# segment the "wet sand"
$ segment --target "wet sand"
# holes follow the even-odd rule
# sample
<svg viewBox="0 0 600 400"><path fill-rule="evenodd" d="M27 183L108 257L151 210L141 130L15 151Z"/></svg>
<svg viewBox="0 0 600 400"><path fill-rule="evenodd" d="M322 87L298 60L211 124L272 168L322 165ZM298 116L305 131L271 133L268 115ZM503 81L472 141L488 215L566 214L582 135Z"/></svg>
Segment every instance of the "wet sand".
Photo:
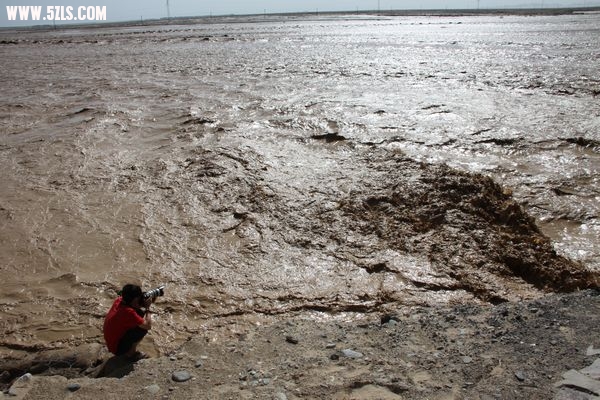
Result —
<svg viewBox="0 0 600 400"><path fill-rule="evenodd" d="M498 303L543 297L546 293L598 286L598 212L600 131L598 15L564 15L560 16L364 17L175 26L119 27L42 32L1 33L2 93L0 97L0 267L4 280L0 296L0 355L16 359L28 352L101 342L101 321L118 288L128 281L139 282L146 288L167 284L166 296L158 302L156 328L146 344L153 355L163 354L213 327L249 325L295 317L352 321L405 307Z"/></svg>

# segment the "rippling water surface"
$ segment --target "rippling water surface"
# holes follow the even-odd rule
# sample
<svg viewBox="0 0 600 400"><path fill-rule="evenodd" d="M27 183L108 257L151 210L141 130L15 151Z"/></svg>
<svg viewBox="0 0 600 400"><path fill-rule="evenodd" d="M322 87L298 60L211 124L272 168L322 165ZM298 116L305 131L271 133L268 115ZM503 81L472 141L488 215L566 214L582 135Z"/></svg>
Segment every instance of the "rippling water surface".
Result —
<svg viewBox="0 0 600 400"><path fill-rule="evenodd" d="M374 159L384 153L486 175L501 184L532 215L559 253L597 271L600 267L599 223L600 171L600 15L343 18L289 19L201 24L5 33L0 34L1 93L0 98L0 266L4 280L0 296L4 352L18 351L38 342L41 346L99 340L101 320L117 288L131 280L149 285L168 284L153 338L158 349L205 329L207 324L240 315L314 311L377 311L382 304L425 304L474 300L478 296L449 284L430 257L402 248L379 246L375 235L334 234L306 219L305 209L321 218L370 185L406 170L373 168ZM506 282L503 297L536 295ZM371 246L368 254L343 254L340 241L359 249Z"/></svg>

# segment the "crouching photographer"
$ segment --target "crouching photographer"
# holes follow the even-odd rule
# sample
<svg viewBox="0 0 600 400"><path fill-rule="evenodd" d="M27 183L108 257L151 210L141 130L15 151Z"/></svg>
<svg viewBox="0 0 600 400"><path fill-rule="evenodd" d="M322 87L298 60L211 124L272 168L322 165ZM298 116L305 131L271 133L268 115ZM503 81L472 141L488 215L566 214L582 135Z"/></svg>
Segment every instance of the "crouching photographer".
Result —
<svg viewBox="0 0 600 400"><path fill-rule="evenodd" d="M120 296L116 299L105 317L103 331L106 344L110 352L118 356L124 356L134 361L147 357L144 353L137 351L137 346L152 327L152 322L150 306L155 301L157 297L164 295L164 287L160 287L144 293L139 285L126 284L120 292Z"/></svg>

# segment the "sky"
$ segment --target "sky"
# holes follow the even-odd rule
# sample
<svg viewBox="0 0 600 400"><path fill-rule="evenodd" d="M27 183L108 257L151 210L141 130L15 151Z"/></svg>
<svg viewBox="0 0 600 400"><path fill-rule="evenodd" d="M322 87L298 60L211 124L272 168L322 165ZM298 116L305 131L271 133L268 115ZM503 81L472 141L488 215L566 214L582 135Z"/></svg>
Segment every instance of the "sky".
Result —
<svg viewBox="0 0 600 400"><path fill-rule="evenodd" d="M51 24L49 6L71 6L75 17L79 6L96 6L105 7L107 22L113 22L167 17L168 10L171 17L241 14L253 14L293 12L360 11L365 10L416 9L428 9L477 8L478 0L421 0L417 1L405 0L221 0L217 1L191 0L169 0L169 6L167 10L167 0L4 0L0 0L0 26L4 27L46 24ZM550 7L563 6L567 7L600 6L600 0L479 0L479 8L532 7ZM9 20L9 12L6 6L42 6L41 19L45 16L47 20L33 21L30 16L27 21ZM68 21L53 21L57 24L68 23ZM63 8L62 16L69 16ZM89 16L86 9L84 16Z"/></svg>

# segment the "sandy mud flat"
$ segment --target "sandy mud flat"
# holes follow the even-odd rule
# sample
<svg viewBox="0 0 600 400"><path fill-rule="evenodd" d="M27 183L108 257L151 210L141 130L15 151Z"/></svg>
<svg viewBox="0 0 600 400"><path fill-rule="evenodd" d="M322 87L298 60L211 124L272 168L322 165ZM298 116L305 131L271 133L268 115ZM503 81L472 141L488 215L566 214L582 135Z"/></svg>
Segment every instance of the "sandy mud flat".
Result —
<svg viewBox="0 0 600 400"><path fill-rule="evenodd" d="M560 393L553 385L566 370L586 367L585 348L598 321L573 307L596 310L600 265L599 234L600 160L600 14L548 16L367 17L363 16L292 18L244 23L213 20L191 25L136 26L0 33L0 274L0 369L5 387L26 370L75 378L104 358L101 329L104 314L124 282L138 282L146 288L166 284L166 295L158 301L155 328L143 345L158 367L167 369L189 356L224 360L194 384L222 388L215 396L297 396L301 398L424 398L436 393L459 398L483 391L493 398L546 398ZM527 348L542 364L532 376L519 345L533 340L510 319L513 311L537 334L552 331L543 350ZM345 360L342 333L361 340L373 355ZM289 363L260 347L295 334L302 338L272 346L293 353ZM127 380L159 374L146 359ZM275 374L260 367L286 370L287 385L274 386ZM65 359L65 350L81 355L69 368L49 362ZM183 391L158 383L160 393L170 398L183 398ZM551 365L547 352L556 347L565 364ZM396 325L381 325L380 317L397 316ZM341 381L332 385L325 377L338 375ZM492 346L494 354L483 358L485 346ZM494 364L501 359L518 370ZM494 393L490 387L511 381ZM235 379L225 379L226 368ZM495 337L492 328L505 332Z"/></svg>

